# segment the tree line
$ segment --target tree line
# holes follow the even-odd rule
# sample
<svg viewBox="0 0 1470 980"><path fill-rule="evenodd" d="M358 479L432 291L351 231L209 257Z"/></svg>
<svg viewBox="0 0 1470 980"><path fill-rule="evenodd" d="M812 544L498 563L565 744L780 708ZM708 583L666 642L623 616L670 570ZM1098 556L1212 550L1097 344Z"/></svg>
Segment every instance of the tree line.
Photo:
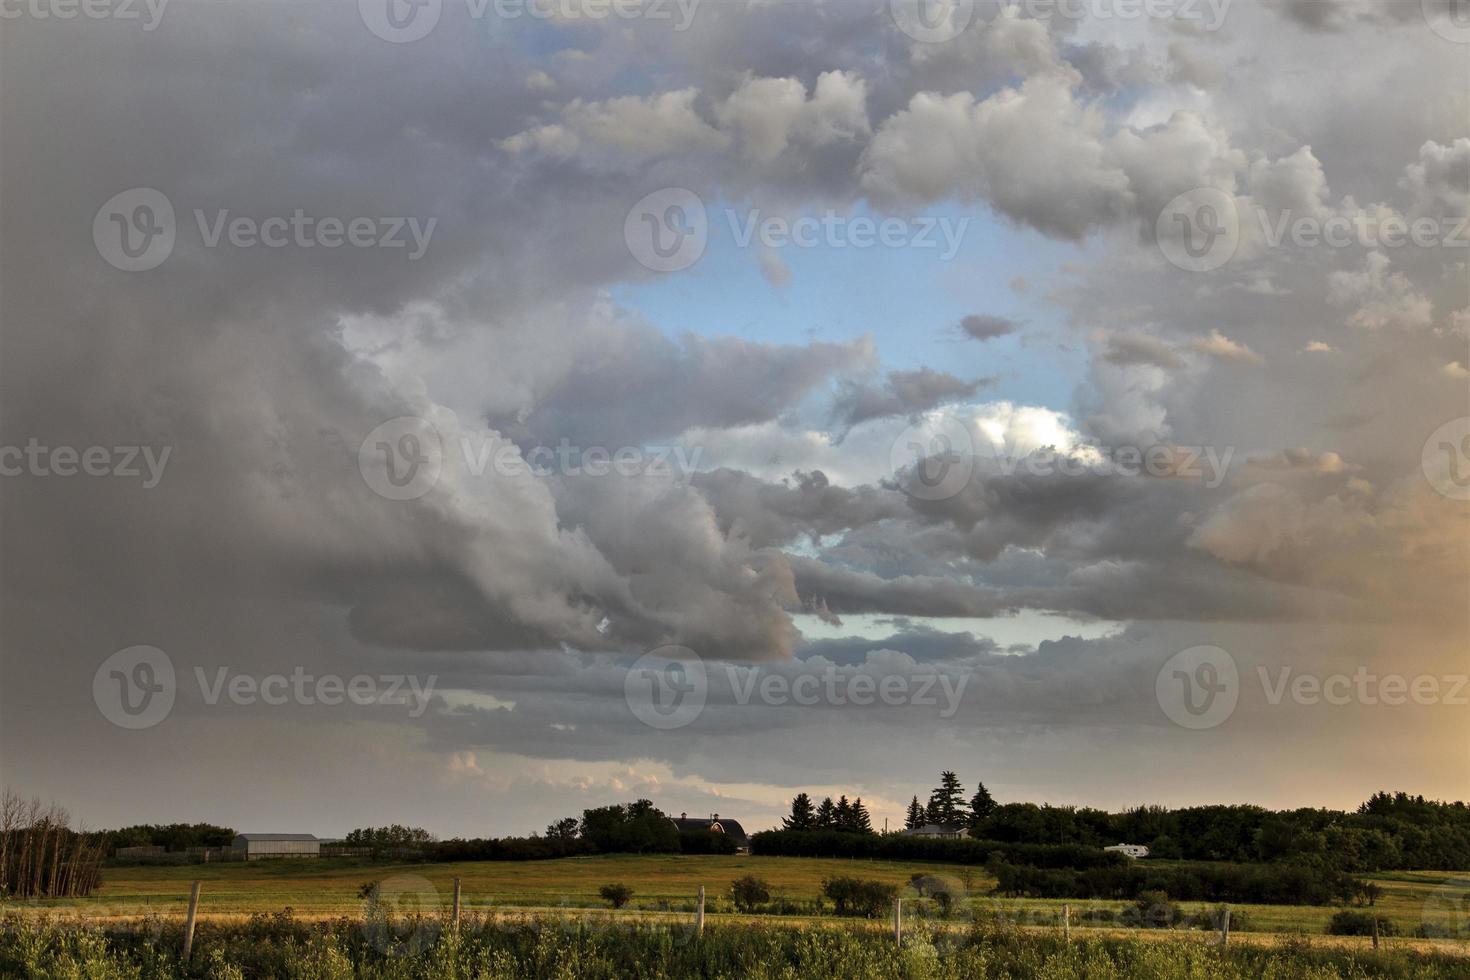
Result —
<svg viewBox="0 0 1470 980"><path fill-rule="evenodd" d="M802 791L793 800L790 815L783 819L783 829L795 831L831 831L845 833L874 834L869 813L860 796L850 803L845 793L835 803L829 795L819 804L814 806L809 795Z"/></svg>
<svg viewBox="0 0 1470 980"><path fill-rule="evenodd" d="M584 810L582 816L563 818L549 825L544 836L467 839L456 838L430 845L424 854L428 859L440 861L467 860L530 860L604 853L652 853L733 854L737 845L728 835L705 830L682 831L649 800L641 799L627 804L617 804Z"/></svg>
<svg viewBox="0 0 1470 980"><path fill-rule="evenodd" d="M1173 808L1145 805L1115 813L1088 807L1054 806L1026 802L998 803L982 782L968 795L956 772L945 770L925 803L913 795L904 821L908 830L930 825L968 832L969 837L1000 843L1100 847L1122 843L1144 844L1154 858L1207 861L1316 863L1348 872L1412 869L1452 870L1470 867L1470 808L1463 802L1442 802L1402 793L1378 792L1352 812L1318 808L1273 811L1260 806L1231 804ZM852 816L844 824L841 806L828 799L814 811L807 793L794 797L790 815L783 819L783 831L856 830ZM871 833L867 814L858 799L861 826Z"/></svg>
<svg viewBox="0 0 1470 980"><path fill-rule="evenodd" d="M24 898L78 897L88 895L100 882L100 868L106 844L100 835L71 829L69 812L55 804L43 804L39 798L25 799L7 788L0 796L0 896Z"/></svg>

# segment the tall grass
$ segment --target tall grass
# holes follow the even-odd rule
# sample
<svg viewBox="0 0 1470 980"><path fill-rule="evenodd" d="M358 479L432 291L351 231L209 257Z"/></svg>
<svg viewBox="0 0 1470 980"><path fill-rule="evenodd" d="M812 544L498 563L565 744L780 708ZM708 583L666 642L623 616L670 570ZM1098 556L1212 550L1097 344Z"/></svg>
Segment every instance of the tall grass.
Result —
<svg viewBox="0 0 1470 980"><path fill-rule="evenodd" d="M228 980L262 977L430 980L469 978L673 978L903 980L1114 978L1187 978L1230 980L1266 978L1429 980L1433 978L1470 978L1470 958L1405 950L1370 952L1288 945L1274 948L1092 938L1066 943L1060 937L978 925L967 932L915 930L899 949L887 932L872 928L798 928L769 924L716 925L697 940L685 924L527 916L499 919L468 916L457 936L432 917L302 923L286 915L259 916L237 925L203 924L198 931L193 962L187 970L179 963L180 926L154 921L102 932L67 922L12 918L0 922L0 977L151 980L184 976Z"/></svg>

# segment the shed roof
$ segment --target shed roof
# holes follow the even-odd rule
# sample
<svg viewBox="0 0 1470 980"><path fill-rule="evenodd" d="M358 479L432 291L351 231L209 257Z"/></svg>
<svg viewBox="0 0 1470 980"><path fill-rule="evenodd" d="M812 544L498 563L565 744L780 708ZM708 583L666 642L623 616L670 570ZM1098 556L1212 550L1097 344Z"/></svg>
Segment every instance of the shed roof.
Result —
<svg viewBox="0 0 1470 980"><path fill-rule="evenodd" d="M286 841L317 842L318 838L310 834L272 833L253 833L249 834L238 834L236 839L243 839L247 841Z"/></svg>

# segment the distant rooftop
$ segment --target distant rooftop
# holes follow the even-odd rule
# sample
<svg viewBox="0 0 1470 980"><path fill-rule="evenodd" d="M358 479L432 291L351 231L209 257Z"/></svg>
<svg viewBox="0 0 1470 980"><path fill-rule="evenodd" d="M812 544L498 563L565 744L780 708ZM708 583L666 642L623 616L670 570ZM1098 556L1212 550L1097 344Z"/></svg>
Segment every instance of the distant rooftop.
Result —
<svg viewBox="0 0 1470 980"><path fill-rule="evenodd" d="M314 835L308 834L274 833L248 833L237 835L237 838L253 841L315 841L319 840Z"/></svg>

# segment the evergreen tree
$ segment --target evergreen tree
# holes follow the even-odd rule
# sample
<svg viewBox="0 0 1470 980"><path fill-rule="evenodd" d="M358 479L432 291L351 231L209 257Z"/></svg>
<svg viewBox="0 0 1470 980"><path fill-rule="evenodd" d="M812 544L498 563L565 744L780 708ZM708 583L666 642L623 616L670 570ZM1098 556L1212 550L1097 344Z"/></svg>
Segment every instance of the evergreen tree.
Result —
<svg viewBox="0 0 1470 980"><path fill-rule="evenodd" d="M996 802L986 788L983 783L977 783L977 789L970 802L970 826L973 830L978 827L984 819L990 815L997 807Z"/></svg>
<svg viewBox="0 0 1470 980"><path fill-rule="evenodd" d="M950 825L966 823L966 815L963 790L956 774L952 771L942 771L940 786L932 790L927 809L927 819L933 823Z"/></svg>
<svg viewBox="0 0 1470 980"><path fill-rule="evenodd" d="M851 806L845 794L840 797L835 809L835 829L845 832L852 831L852 813Z"/></svg>
<svg viewBox="0 0 1470 980"><path fill-rule="evenodd" d="M801 792L792 801L791 815L783 819L783 827L787 830L797 830L802 831L814 829L816 825L816 814L811 799L807 793Z"/></svg>
<svg viewBox="0 0 1470 980"><path fill-rule="evenodd" d="M853 804L851 814L851 823L853 832L857 833L870 834L874 833L869 814L860 797L857 797Z"/></svg>
<svg viewBox="0 0 1470 980"><path fill-rule="evenodd" d="M830 796L824 799L817 809L815 818L817 829L829 830L836 829L836 809Z"/></svg>
<svg viewBox="0 0 1470 980"><path fill-rule="evenodd" d="M918 797L915 795L912 799L907 811L906 822L906 829L916 829L922 826L926 820L926 812L923 806L919 802Z"/></svg>

